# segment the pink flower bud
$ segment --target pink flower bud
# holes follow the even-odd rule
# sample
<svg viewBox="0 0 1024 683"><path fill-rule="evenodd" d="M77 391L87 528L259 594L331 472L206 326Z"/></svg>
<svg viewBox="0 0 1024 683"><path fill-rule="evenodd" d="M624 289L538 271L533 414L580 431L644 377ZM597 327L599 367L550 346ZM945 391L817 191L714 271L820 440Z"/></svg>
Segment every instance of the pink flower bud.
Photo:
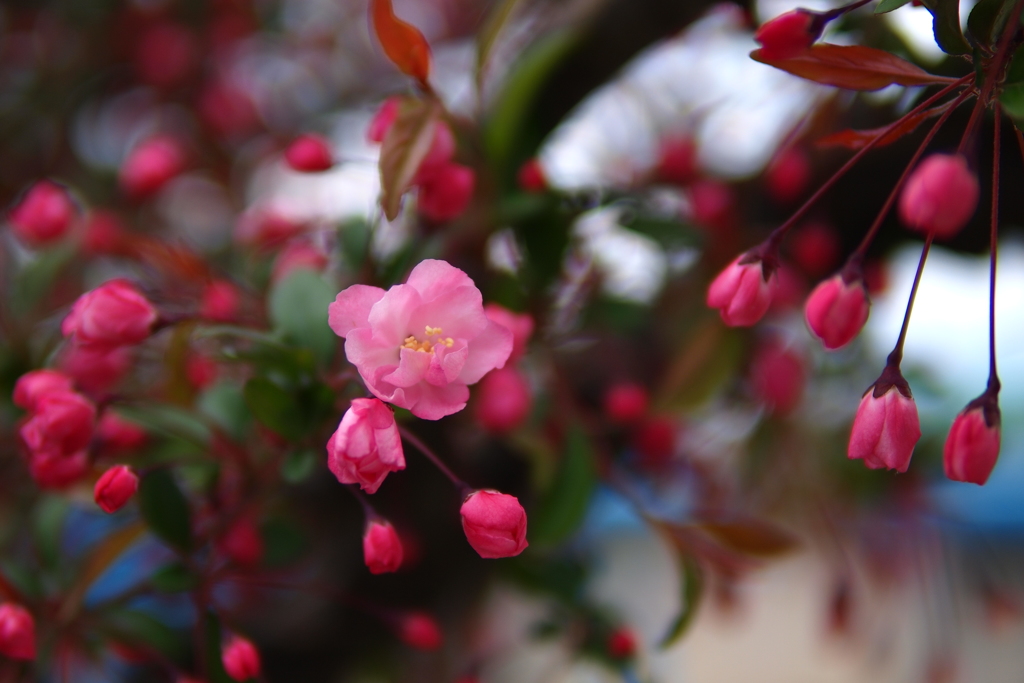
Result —
<svg viewBox="0 0 1024 683"><path fill-rule="evenodd" d="M512 331L513 339L512 351L507 362L512 363L523 357L526 351L528 342L534 330L534 320L530 314L517 314L497 304L491 303L484 306L484 312L488 319Z"/></svg>
<svg viewBox="0 0 1024 683"><path fill-rule="evenodd" d="M83 249L88 253L94 255L115 255L122 252L126 244L127 232L119 216L111 211L103 210L94 210L89 216L86 223L82 240Z"/></svg>
<svg viewBox="0 0 1024 683"><path fill-rule="evenodd" d="M105 452L122 452L135 450L141 447L147 440L147 432L136 424L121 417L108 409L103 414L98 423L96 430L96 434Z"/></svg>
<svg viewBox="0 0 1024 683"><path fill-rule="evenodd" d="M119 181L122 188L128 196L141 199L155 194L184 170L186 162L185 151L177 140L167 136L157 136L144 141L135 147L126 158L119 172Z"/></svg>
<svg viewBox="0 0 1024 683"><path fill-rule="evenodd" d="M807 49L820 37L824 23L816 21L816 16L807 10L797 9L778 16L760 26L753 37L762 47L760 53L765 59L780 60L796 57Z"/></svg>
<svg viewBox="0 0 1024 683"><path fill-rule="evenodd" d="M210 321L229 322L235 320L238 310L241 295L237 287L229 281L223 280L215 280L206 285L202 294L199 313L200 317Z"/></svg>
<svg viewBox="0 0 1024 683"><path fill-rule="evenodd" d="M734 210L735 198L732 188L727 184L717 180L705 179L693 183L689 189L689 198L691 205L692 219L697 225L707 228L713 228L723 231L729 230L735 223L735 214Z"/></svg>
<svg viewBox="0 0 1024 683"><path fill-rule="evenodd" d="M236 635L231 637L227 644L222 648L222 662L225 670L230 677L236 681L245 681L259 676L261 669L261 662L259 653L253 643L243 637Z"/></svg>
<svg viewBox="0 0 1024 683"><path fill-rule="evenodd" d="M399 112L399 106L400 100L396 97L391 97L384 101L380 108L372 119L367 130L367 137L369 141L377 143L382 143L387 134L397 117Z"/></svg>
<svg viewBox="0 0 1024 683"><path fill-rule="evenodd" d="M606 645L608 655L614 659L625 659L632 658L636 653L636 638L632 631L623 627L615 629L609 636Z"/></svg>
<svg viewBox="0 0 1024 683"><path fill-rule="evenodd" d="M814 335L819 338L827 349L838 349L849 343L862 329L868 317L870 304L863 281L857 280L848 284L844 281L842 275L837 275L820 283L808 297L805 308L805 318L808 326Z"/></svg>
<svg viewBox="0 0 1024 683"><path fill-rule="evenodd" d="M398 534L389 522L375 520L368 524L363 537L364 562L372 574L378 574L394 572L400 568L403 560L403 548Z"/></svg>
<svg viewBox="0 0 1024 683"><path fill-rule="evenodd" d="M159 87L171 87L183 81L190 73L197 60L198 53L196 41L190 31L179 25L169 22L160 22L143 31L138 40L135 62L141 81Z"/></svg>
<svg viewBox="0 0 1024 683"><path fill-rule="evenodd" d="M848 457L852 459L863 459L870 469L887 468L905 472L909 466L914 447L921 435L917 409L908 387L902 392L894 383L885 388L876 384L865 393L855 416L848 447ZM880 388L884 389L877 397Z"/></svg>
<svg viewBox="0 0 1024 683"><path fill-rule="evenodd" d="M446 163L432 168L420 182L418 198L418 207L421 214L428 220L439 223L454 219L463 213L471 200L475 185L475 172L468 167L453 163Z"/></svg>
<svg viewBox="0 0 1024 683"><path fill-rule="evenodd" d="M117 465L107 470L98 480L94 488L94 499L97 505L105 512L109 514L121 509L134 495L138 488L139 481L138 476L126 465Z"/></svg>
<svg viewBox="0 0 1024 683"><path fill-rule="evenodd" d="M532 405L532 397L528 382L518 370L510 366L490 371L480 382L477 391L475 410L476 417L487 431L497 434L505 433L519 427L529 415Z"/></svg>
<svg viewBox="0 0 1024 683"><path fill-rule="evenodd" d="M813 277L819 277L833 270L837 263L841 249L840 241L835 229L826 223L814 222L800 228L793 237L791 249L792 259L804 272Z"/></svg>
<svg viewBox="0 0 1024 683"><path fill-rule="evenodd" d="M279 253L274 262L271 278L274 282L282 280L295 270L304 269L320 272L328 265L328 256L320 249L310 244L300 241L290 243Z"/></svg>
<svg viewBox="0 0 1024 683"><path fill-rule="evenodd" d="M951 427L944 446L944 468L947 477L952 480L984 485L989 477L998 457L1000 449L1001 431L997 407L990 420L986 420L985 410L983 406L969 407L958 414Z"/></svg>
<svg viewBox="0 0 1024 683"><path fill-rule="evenodd" d="M48 490L61 490L83 479L89 473L89 460L87 451L83 450L76 453L69 455L46 451L32 452L29 461L29 471L38 488Z"/></svg>
<svg viewBox="0 0 1024 683"><path fill-rule="evenodd" d="M519 188L525 192L532 193L539 193L544 192L547 188L547 180L543 168L537 158L531 158L522 164L517 174L517 183Z"/></svg>
<svg viewBox="0 0 1024 683"><path fill-rule="evenodd" d="M765 181L771 197L781 204L788 204L799 198L804 192L811 178L811 164L806 152L798 147L788 147L778 153L765 171Z"/></svg>
<svg viewBox="0 0 1024 683"><path fill-rule="evenodd" d="M218 135L231 139L240 137L252 132L259 127L261 120L248 90L227 79L214 79L203 88L197 103L197 109L204 123Z"/></svg>
<svg viewBox="0 0 1024 683"><path fill-rule="evenodd" d="M132 361L132 353L128 347L119 347L109 348L101 346L85 346L73 342L61 357L60 364L62 370L74 379L74 381L83 391L96 394L107 390L119 382L129 369Z"/></svg>
<svg viewBox="0 0 1024 683"><path fill-rule="evenodd" d="M295 139L288 147L285 152L285 159L289 167L296 171L303 172L316 172L328 170L334 165L333 153L329 142L321 136L312 134L304 134Z"/></svg>
<svg viewBox="0 0 1024 683"><path fill-rule="evenodd" d="M648 467L659 468L669 461L676 451L677 436L679 428L675 420L666 416L656 416L644 420L637 428L632 437L633 446L641 457L642 463Z"/></svg>
<svg viewBox="0 0 1024 683"><path fill-rule="evenodd" d="M253 519L247 516L242 516L235 520L227 529L218 542L219 549L233 562L244 567L252 566L258 564L263 557L265 548L263 538Z"/></svg>
<svg viewBox="0 0 1024 683"><path fill-rule="evenodd" d="M526 513L516 497L493 490L479 490L470 494L463 503L460 511L463 528L469 543L482 558L495 558L512 557L520 554L528 545L526 538L527 522Z"/></svg>
<svg viewBox="0 0 1024 683"><path fill-rule="evenodd" d="M29 372L21 376L16 383L13 394L13 403L29 412L35 411L37 403L45 396L50 394L72 392L72 379L58 371L42 369Z"/></svg>
<svg viewBox="0 0 1024 683"><path fill-rule="evenodd" d="M63 322L61 329L64 336L73 336L79 344L106 348L140 343L149 336L158 317L157 311L131 282L119 279L110 281L80 296Z"/></svg>
<svg viewBox="0 0 1024 683"><path fill-rule="evenodd" d="M437 120L431 146L421 163L414 180L414 184L420 184L436 170L448 165L456 150L456 143L453 133L447 124Z"/></svg>
<svg viewBox="0 0 1024 683"><path fill-rule="evenodd" d="M900 217L909 228L925 233L933 233L940 239L952 237L964 227L974 214L979 196L979 184L976 176L969 168L966 159L961 155L934 154L928 158L913 171L902 191L899 202Z"/></svg>
<svg viewBox="0 0 1024 683"><path fill-rule="evenodd" d="M15 234L26 244L33 247L49 245L61 239L70 229L75 218L76 208L66 189L48 180L41 180L31 187L25 194L17 206L12 209L9 215L9 221Z"/></svg>
<svg viewBox="0 0 1024 683"><path fill-rule="evenodd" d="M435 650L439 648L443 641L442 633L436 620L428 614L420 612L411 612L402 616L398 624L398 635L401 640L411 647L421 650Z"/></svg>
<svg viewBox="0 0 1024 683"><path fill-rule="evenodd" d="M242 214L235 227L234 237L237 242L244 245L267 249L277 246L289 239L302 233L306 227L301 223L291 219L275 210L270 208L260 207L249 210Z"/></svg>
<svg viewBox="0 0 1024 683"><path fill-rule="evenodd" d="M375 493L389 472L405 469L405 461L400 437L393 413L384 403L377 399L356 398L352 401L350 407L344 415L337 430L328 443L328 466L342 484L358 484L368 493Z"/></svg>
<svg viewBox="0 0 1024 683"><path fill-rule="evenodd" d="M750 378L753 392L756 398L767 407L769 411L782 415L789 413L799 404L802 397L806 378L806 373L803 358L792 349L785 347L777 342L770 342L759 347L751 363Z"/></svg>
<svg viewBox="0 0 1024 683"><path fill-rule="evenodd" d="M649 397L646 389L635 383L625 382L612 385L604 395L604 413L612 422L621 425L634 423L643 418L647 413L649 406Z"/></svg>
<svg viewBox="0 0 1024 683"><path fill-rule="evenodd" d="M36 402L33 416L21 426L20 433L25 443L31 451L67 455L72 454L85 448L92 438L96 416L96 409L93 403L78 393L67 391L58 393L50 393L43 396Z"/></svg>
<svg viewBox="0 0 1024 683"><path fill-rule="evenodd" d="M35 626L33 617L26 609L16 604L8 602L0 605L0 653L12 659L23 660L34 660L36 656Z"/></svg>
<svg viewBox="0 0 1024 683"><path fill-rule="evenodd" d="M660 148L660 156L657 167L657 175L660 180L682 186L687 185L696 178L698 169L697 164L697 146L690 137L668 139L663 141Z"/></svg>
<svg viewBox="0 0 1024 683"><path fill-rule="evenodd" d="M186 375L190 384L197 389L203 389L210 385L216 380L219 373L218 366L214 360L206 356L197 354L192 354L186 362Z"/></svg>
<svg viewBox="0 0 1024 683"><path fill-rule="evenodd" d="M719 309L722 320L729 326L751 326L761 319L767 311L771 302L771 289L775 276L774 272L766 278L762 260L745 263L746 255L741 255L726 267L710 285L706 300L708 307Z"/></svg>

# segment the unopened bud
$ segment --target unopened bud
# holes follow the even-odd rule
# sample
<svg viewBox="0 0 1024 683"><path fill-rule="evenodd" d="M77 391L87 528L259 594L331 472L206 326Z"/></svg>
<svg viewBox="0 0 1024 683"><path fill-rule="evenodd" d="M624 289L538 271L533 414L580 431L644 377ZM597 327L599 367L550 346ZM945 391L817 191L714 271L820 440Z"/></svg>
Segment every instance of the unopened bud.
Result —
<svg viewBox="0 0 1024 683"><path fill-rule="evenodd" d="M329 142L321 136L312 134L304 134L295 139L288 147L285 152L285 159L289 167L296 171L303 172L318 172L330 169L334 164L332 150Z"/></svg>
<svg viewBox="0 0 1024 683"><path fill-rule="evenodd" d="M261 671L261 662L259 653L253 643L243 637L234 635L222 649L222 662L225 670L230 677L236 681L246 681L259 675Z"/></svg>
<svg viewBox="0 0 1024 683"><path fill-rule="evenodd" d="M947 477L952 480L972 483L983 485L989 477L995 465L1000 451L1001 431L998 408L993 409L987 420L984 406L969 407L957 415L951 427L944 446L944 469Z"/></svg>
<svg viewBox="0 0 1024 683"><path fill-rule="evenodd" d="M33 660L36 656L35 627L34 619L26 609L16 604L8 602L0 605L0 653L12 659L25 660Z"/></svg>
<svg viewBox="0 0 1024 683"><path fill-rule="evenodd" d="M962 229L972 217L976 209L979 196L979 184L976 176L970 169L965 158L961 155L934 154L918 166L909 177L900 196L899 207L900 217L909 228L925 233L932 233L940 239L952 237Z"/></svg>
<svg viewBox="0 0 1024 683"><path fill-rule="evenodd" d="M729 326L751 326L761 319L767 311L771 302L771 288L774 277L774 272L766 278L762 260L747 261L746 255L742 255L729 264L715 279L710 285L706 300L708 307L719 309L722 320Z"/></svg>
<svg viewBox="0 0 1024 683"><path fill-rule="evenodd" d="M852 459L862 459L870 469L889 468L903 473L908 469L914 448L921 435L918 411L905 380L900 375L898 383L903 385L902 390L894 383L883 384L881 379L864 394L853 423L848 448L848 457Z"/></svg>
<svg viewBox="0 0 1024 683"><path fill-rule="evenodd" d="M439 648L444 640L438 622L430 615L422 612L412 612L404 615L400 618L398 625L398 634L401 640L411 647L422 650L435 650Z"/></svg>
<svg viewBox="0 0 1024 683"><path fill-rule="evenodd" d="M815 336L819 338L827 349L838 349L849 343L862 329L869 315L870 304L864 284L861 279L847 284L840 274L820 283L808 297L805 308L805 318L808 326Z"/></svg>
<svg viewBox="0 0 1024 683"><path fill-rule="evenodd" d="M126 465L117 465L107 470L100 478L94 488L94 499L97 505L105 512L109 514L121 509L134 495L138 488L139 481L138 476Z"/></svg>
<svg viewBox="0 0 1024 683"><path fill-rule="evenodd" d="M65 188L48 180L41 180L31 187L25 194L19 203L9 214L9 220L15 234L26 244L33 247L49 245L59 240L68 233L75 219L76 207Z"/></svg>
<svg viewBox="0 0 1024 683"><path fill-rule="evenodd" d="M527 520L525 511L516 497L493 490L479 490L470 494L463 503L460 511L464 531L468 541L482 558L501 558L519 555L528 545L526 538Z"/></svg>
<svg viewBox="0 0 1024 683"><path fill-rule="evenodd" d="M762 47L760 51L764 59L779 60L796 57L806 50L819 38L824 27L824 23L817 14L803 9L796 9L780 15L761 25L755 33L754 38Z"/></svg>
<svg viewBox="0 0 1024 683"><path fill-rule="evenodd" d="M387 521L373 520L367 526L363 538L364 562L372 574L388 573L397 571L401 566L403 559L403 548L399 537L393 526Z"/></svg>

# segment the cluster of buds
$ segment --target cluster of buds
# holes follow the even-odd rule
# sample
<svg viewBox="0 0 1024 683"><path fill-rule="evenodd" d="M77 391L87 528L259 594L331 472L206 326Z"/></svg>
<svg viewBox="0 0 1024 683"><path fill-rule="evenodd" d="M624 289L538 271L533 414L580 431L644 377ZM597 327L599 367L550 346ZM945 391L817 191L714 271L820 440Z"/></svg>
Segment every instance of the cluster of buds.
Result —
<svg viewBox="0 0 1024 683"><path fill-rule="evenodd" d="M430 147L415 174L413 183L418 189L417 207L421 215L429 221L440 223L455 219L465 211L472 197L475 186L476 176L471 168L452 161L456 148L456 141L450 127L444 121L436 121L434 127L434 133ZM370 142L383 143L398 117L401 104L400 98L391 98L385 101L372 120L366 133Z"/></svg>
<svg viewBox="0 0 1024 683"><path fill-rule="evenodd" d="M675 420L668 416L652 411L650 396L644 387L636 383L627 381L613 384L606 391L603 398L603 413L612 425L627 430L633 448L645 466L656 469L666 464L675 454L679 428Z"/></svg>

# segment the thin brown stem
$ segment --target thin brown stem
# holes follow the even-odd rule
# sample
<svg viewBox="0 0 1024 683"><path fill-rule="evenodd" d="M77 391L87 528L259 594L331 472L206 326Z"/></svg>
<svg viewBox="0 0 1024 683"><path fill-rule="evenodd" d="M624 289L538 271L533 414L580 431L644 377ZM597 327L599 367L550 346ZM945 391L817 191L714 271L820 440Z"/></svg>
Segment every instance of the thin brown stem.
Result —
<svg viewBox="0 0 1024 683"><path fill-rule="evenodd" d="M934 232L930 232L925 241L913 283L899 337L896 345L887 360L887 366L898 368L901 363L906 336L913 307L927 257L934 238Z"/></svg>
<svg viewBox="0 0 1024 683"><path fill-rule="evenodd" d="M995 307L999 209L1001 134L1001 111L998 103L995 108L993 154L992 189L992 204L990 214L990 284L989 321L989 348L990 358L988 384L988 390L998 392L1000 383L998 377L996 365L995 322Z"/></svg>
<svg viewBox="0 0 1024 683"><path fill-rule="evenodd" d="M455 475L449 467L427 446L414 434L404 427L399 426L399 431L403 439L412 445L424 455L429 460L449 479L459 492L463 498L472 490L465 482Z"/></svg>
<svg viewBox="0 0 1024 683"><path fill-rule="evenodd" d="M847 260L852 267L858 267L885 219L898 197L907 178L928 146L959 104L963 102L970 93L965 91L954 102L940 117L931 128L908 163L897 181L872 225L860 244Z"/></svg>
<svg viewBox="0 0 1024 683"><path fill-rule="evenodd" d="M814 204L865 155L907 119L914 116L957 88L967 83L975 75L969 74L948 85L938 92L921 103L879 132L875 137L870 140L849 159L799 208L781 225L773 231L766 242L773 247L777 247L790 229L799 222Z"/></svg>

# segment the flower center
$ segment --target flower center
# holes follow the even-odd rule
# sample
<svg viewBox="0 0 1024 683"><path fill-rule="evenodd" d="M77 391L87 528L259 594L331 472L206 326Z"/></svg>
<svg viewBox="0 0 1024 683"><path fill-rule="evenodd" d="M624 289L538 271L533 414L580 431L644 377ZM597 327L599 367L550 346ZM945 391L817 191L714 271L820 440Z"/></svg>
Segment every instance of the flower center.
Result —
<svg viewBox="0 0 1024 683"><path fill-rule="evenodd" d="M453 346L454 341L451 337L441 338L442 328L425 325L424 340L419 340L416 336L412 335L408 336L404 341L401 347L417 351L429 353L433 351L435 345L440 344L450 348Z"/></svg>

